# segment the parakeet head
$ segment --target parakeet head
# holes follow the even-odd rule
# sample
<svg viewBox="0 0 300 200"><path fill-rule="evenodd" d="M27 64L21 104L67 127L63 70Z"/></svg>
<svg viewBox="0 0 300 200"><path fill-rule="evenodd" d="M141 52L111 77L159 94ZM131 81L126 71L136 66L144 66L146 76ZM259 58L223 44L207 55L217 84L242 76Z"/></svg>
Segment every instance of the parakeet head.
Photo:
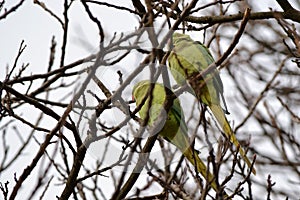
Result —
<svg viewBox="0 0 300 200"><path fill-rule="evenodd" d="M162 121L165 123L162 123L158 126L156 128L155 134L160 132L164 127L168 115L163 106L163 104L165 100L165 91L164 86L160 83L154 83L154 87L152 91L151 97L151 105L149 105L150 101L150 96L148 96L149 90L151 86L151 82L147 80L145 80L136 84L133 89L133 98L136 102L136 106L138 106L142 105L139 111L139 116L140 114L141 119L145 119L149 112L149 118L148 125L152 126L158 116L161 116L161 123ZM146 99L144 98L147 97Z"/></svg>
<svg viewBox="0 0 300 200"><path fill-rule="evenodd" d="M144 96L146 96L150 86L150 81L148 80L144 80L139 82L133 87L132 94L132 100L139 101L141 101L142 100ZM141 102L137 102L138 104Z"/></svg>
<svg viewBox="0 0 300 200"><path fill-rule="evenodd" d="M172 37L173 43L175 46L180 42L185 41L191 41L191 39L189 35L178 33L175 32Z"/></svg>

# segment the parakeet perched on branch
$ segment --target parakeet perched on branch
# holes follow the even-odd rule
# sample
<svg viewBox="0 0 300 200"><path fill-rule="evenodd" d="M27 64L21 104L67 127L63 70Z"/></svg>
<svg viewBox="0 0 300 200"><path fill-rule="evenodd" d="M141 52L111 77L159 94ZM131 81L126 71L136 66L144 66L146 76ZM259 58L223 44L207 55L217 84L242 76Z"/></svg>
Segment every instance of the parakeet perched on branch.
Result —
<svg viewBox="0 0 300 200"><path fill-rule="evenodd" d="M214 177L209 171L208 173L206 166L203 162L199 157L196 151L192 149L191 145L188 138L187 129L180 103L178 99L173 100L173 104L168 113L166 113L164 126L160 129L159 134L161 136L169 142L176 146L191 163L196 167L197 171L201 173L204 178L211 184L212 188L216 191L218 190ZM144 98L147 96L146 100L139 112L141 118L144 119L146 118L148 111L149 113L149 118L148 125L152 126L156 119L157 120L162 109L165 101L166 95L164 86L155 82L152 94L151 94L149 94L150 82L146 80L147 81L142 81L135 85L133 89L133 97L136 102L137 107L142 103ZM149 108L149 100L152 99L151 103ZM150 95L153 97L151 98Z"/></svg>
<svg viewBox="0 0 300 200"><path fill-rule="evenodd" d="M171 72L174 78L179 85L183 85L187 82L190 86L189 91L200 101L209 107L213 114L226 136L239 150L240 154L248 166L251 167L251 162L247 157L243 149L240 145L232 130L223 110L220 104L220 99L221 97L225 108L225 112L228 112L223 95L223 85L218 70L216 69L204 77L200 77L199 73L209 67L214 61L213 57L207 48L199 42L194 41L187 35L178 33L174 33L172 38L173 42L173 48L168 58L168 64ZM256 170L252 167L252 173L256 175Z"/></svg>

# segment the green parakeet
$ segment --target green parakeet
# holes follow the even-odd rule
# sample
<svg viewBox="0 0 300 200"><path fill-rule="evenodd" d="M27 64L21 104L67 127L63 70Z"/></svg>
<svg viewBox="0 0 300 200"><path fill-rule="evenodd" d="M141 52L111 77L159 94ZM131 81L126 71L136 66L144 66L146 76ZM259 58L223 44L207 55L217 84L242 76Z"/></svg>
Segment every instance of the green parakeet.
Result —
<svg viewBox="0 0 300 200"><path fill-rule="evenodd" d="M197 169L197 171L201 173L211 185L214 190L217 191L217 186L214 180L214 177L211 173L207 172L207 168L203 162L199 157L196 151L191 148L187 133L187 127L185 122L184 117L179 100L175 99L171 108L168 113L165 117L165 123L163 128L159 130L159 135L176 146L183 154ZM148 97L139 112L141 118L144 119L146 118L148 111L149 113L149 118L148 125L152 125L159 116L165 100L166 96L164 86L161 84L155 83L153 90L152 95L151 107L149 109L149 102L150 98ZM150 82L146 80L140 82L134 86L133 91L133 97L136 101L136 105L139 106L142 102L144 98L148 95L150 86Z"/></svg>
<svg viewBox="0 0 300 200"><path fill-rule="evenodd" d="M232 130L223 110L220 104L220 97L221 97L225 107L225 111L228 112L225 101L223 95L223 84L220 77L217 69L203 78L195 78L201 71L205 70L208 66L214 62L214 60L210 52L204 45L199 42L193 41L188 35L177 33L173 33L173 48L168 58L168 64L171 72L174 78L179 85L184 85L187 80L191 88L190 87L190 92L197 97L197 99L209 107L222 129L228 139L238 148L240 154L246 163L250 168L251 162L247 157L243 149L240 145ZM252 168L252 173L256 174L255 168Z"/></svg>

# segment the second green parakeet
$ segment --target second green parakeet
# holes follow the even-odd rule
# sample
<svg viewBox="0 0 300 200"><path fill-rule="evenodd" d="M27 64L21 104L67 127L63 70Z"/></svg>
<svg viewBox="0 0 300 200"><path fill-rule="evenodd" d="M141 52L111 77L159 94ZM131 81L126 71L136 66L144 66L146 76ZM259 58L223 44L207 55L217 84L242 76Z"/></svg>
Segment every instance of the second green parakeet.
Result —
<svg viewBox="0 0 300 200"><path fill-rule="evenodd" d="M214 177L211 173L207 172L206 166L203 162L199 157L196 151L192 149L191 145L188 138L187 129L180 103L178 99L173 100L173 104L168 113L166 113L164 127L159 131L159 135L176 146L191 163L196 167L197 171L201 173L204 178L211 184L212 188L216 191L218 190ZM149 94L150 82L146 80L147 81L142 81L135 85L133 89L133 97L136 102L137 107L142 103L144 98L147 96L147 98L145 102L142 106L139 112L141 118L144 119L146 118L148 111L149 113L149 118L148 125L152 126L156 119L157 120L162 109L166 97L164 85L156 83L155 82L152 94L152 100L149 109L149 100L151 99Z"/></svg>

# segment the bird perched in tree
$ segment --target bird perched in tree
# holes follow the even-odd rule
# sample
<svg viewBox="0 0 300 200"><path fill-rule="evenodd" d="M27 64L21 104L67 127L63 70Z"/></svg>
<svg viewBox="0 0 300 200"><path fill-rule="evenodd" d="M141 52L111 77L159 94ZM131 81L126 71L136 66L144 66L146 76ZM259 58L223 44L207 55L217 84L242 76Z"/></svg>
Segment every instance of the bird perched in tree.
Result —
<svg viewBox="0 0 300 200"><path fill-rule="evenodd" d="M215 191L219 191L213 175L209 172L207 170L206 166L203 162L199 157L197 152L193 150L189 141L187 130L187 126L185 122L184 117L179 100L176 98L173 102L173 104L167 114L166 113L164 126L159 130L159 135L177 147L183 154L195 167L210 184ZM145 119L149 111L149 116L148 125L152 126L158 118L163 108L164 103L166 98L165 87L161 84L155 82L153 89L152 94L149 94L149 89L151 85L149 81L145 80L140 82L134 86L133 91L133 97L136 102L136 105L139 106L143 103L139 112L141 119ZM151 103L148 102L151 100Z"/></svg>
<svg viewBox="0 0 300 200"><path fill-rule="evenodd" d="M200 42L194 41L187 34L174 33L172 38L173 42L173 48L168 58L168 64L171 72L174 78L179 85L189 84L189 91L201 102L208 106L228 139L238 148L240 154L248 166L251 167L251 162L247 157L243 149L240 145L230 125L220 104L220 99L221 97L225 108L225 112L228 113L225 101L223 95L223 84L217 69L215 69L204 77L200 77L199 74L206 69L214 62L214 60L209 50L202 44ZM255 168L252 168L252 173L256 174Z"/></svg>

